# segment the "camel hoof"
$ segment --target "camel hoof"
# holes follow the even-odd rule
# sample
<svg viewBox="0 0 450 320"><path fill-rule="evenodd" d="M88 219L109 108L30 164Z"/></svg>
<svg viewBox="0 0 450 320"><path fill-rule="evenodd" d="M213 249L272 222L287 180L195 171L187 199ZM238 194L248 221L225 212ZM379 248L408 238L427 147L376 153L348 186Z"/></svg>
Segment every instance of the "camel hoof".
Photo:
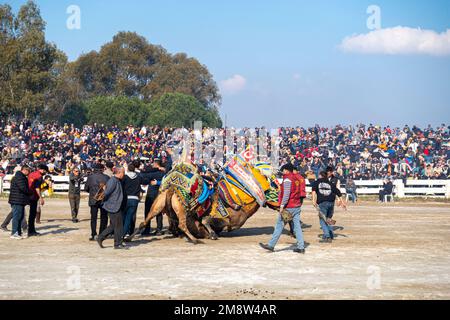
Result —
<svg viewBox="0 0 450 320"><path fill-rule="evenodd" d="M212 240L218 240L218 236L214 233L212 233L211 235L210 233L209 239Z"/></svg>

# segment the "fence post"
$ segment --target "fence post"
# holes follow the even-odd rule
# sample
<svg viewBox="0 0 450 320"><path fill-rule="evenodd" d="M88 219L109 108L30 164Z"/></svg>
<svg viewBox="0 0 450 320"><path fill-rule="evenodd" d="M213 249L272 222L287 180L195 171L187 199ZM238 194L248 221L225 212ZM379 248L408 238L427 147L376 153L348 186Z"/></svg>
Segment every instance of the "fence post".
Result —
<svg viewBox="0 0 450 320"><path fill-rule="evenodd" d="M403 182L403 180L396 180L394 184L395 184L396 188L396 196L399 198L404 198L405 196L405 186Z"/></svg>
<svg viewBox="0 0 450 320"><path fill-rule="evenodd" d="M0 180L0 195L4 194L3 193L3 178L5 177L1 177Z"/></svg>
<svg viewBox="0 0 450 320"><path fill-rule="evenodd" d="M445 195L446 199L450 198L450 180L447 180L446 183L446 191Z"/></svg>

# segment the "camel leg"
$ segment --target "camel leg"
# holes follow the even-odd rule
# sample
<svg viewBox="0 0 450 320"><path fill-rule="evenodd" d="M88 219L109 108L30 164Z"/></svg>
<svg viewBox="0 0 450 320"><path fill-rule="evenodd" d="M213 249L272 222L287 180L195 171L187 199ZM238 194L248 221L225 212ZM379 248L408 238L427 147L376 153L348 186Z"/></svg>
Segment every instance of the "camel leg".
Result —
<svg viewBox="0 0 450 320"><path fill-rule="evenodd" d="M139 228L136 229L133 234L129 236L126 240L127 242L132 240L135 236L143 231L150 222L150 221L164 210L166 202L166 196L167 192L162 192L164 193L159 194L157 198L155 200L145 221L140 224Z"/></svg>
<svg viewBox="0 0 450 320"><path fill-rule="evenodd" d="M172 196L172 207L175 212L177 215L179 223L178 227L182 230L187 237L195 244L197 244L202 243L192 235L187 226L186 215L186 214L185 210L180 202L176 196Z"/></svg>
<svg viewBox="0 0 450 320"><path fill-rule="evenodd" d="M206 228L201 222L197 221L195 221L195 225L197 229L198 235L199 233L199 238L206 239L204 238L209 238L210 234Z"/></svg>
<svg viewBox="0 0 450 320"><path fill-rule="evenodd" d="M218 240L218 237L214 230L212 228L210 224L212 220L211 218L212 217L208 215L205 219L205 221L204 225L206 228L209 234L209 239L214 240Z"/></svg>

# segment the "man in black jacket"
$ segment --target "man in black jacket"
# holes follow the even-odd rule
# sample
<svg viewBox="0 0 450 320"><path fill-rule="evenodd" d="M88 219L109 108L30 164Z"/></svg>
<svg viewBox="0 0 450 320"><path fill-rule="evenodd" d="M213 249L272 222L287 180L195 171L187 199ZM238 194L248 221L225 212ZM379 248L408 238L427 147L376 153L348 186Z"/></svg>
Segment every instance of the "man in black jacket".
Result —
<svg viewBox="0 0 450 320"><path fill-rule="evenodd" d="M22 239L22 234L21 225L24 218L24 207L30 203L30 192L28 184L28 176L30 172L30 168L25 164L21 169L21 170L16 173L12 180L10 188L9 201L8 201L12 208L13 219L12 226L12 232L11 239Z"/></svg>
<svg viewBox="0 0 450 320"><path fill-rule="evenodd" d="M143 191L141 185L146 185L150 182L140 174L135 172L135 164L128 164L128 171L125 176L123 182L123 186L125 199L124 200L126 203L123 213L124 233L124 237L133 233L135 224L133 223L136 218L136 214L141 197Z"/></svg>
<svg viewBox="0 0 450 320"><path fill-rule="evenodd" d="M158 195L159 189L160 184L167 170L161 165L161 160L155 159L153 163L151 168L147 168L143 174L150 183L148 186L145 202L145 209L144 214L146 219L150 211L152 205ZM163 217L162 213L156 216L157 224L157 230L155 233L156 236L163 235L162 227L163 229ZM150 235L150 222L141 235Z"/></svg>
<svg viewBox="0 0 450 320"><path fill-rule="evenodd" d="M337 196L340 203L343 208L346 209L346 204L342 197L342 194L335 184L329 181L327 172L323 170L320 174L320 178L312 184L312 198L313 206L320 212L319 218L320 224L323 231L323 236L320 242L327 243L331 243L334 238L333 228L329 225L327 220L333 216L334 210L334 204Z"/></svg>
<svg viewBox="0 0 450 320"><path fill-rule="evenodd" d="M393 191L393 186L394 188L392 181L388 178L387 177L383 183L383 189L379 191L379 200L380 202L384 202L386 194L387 195L392 195Z"/></svg>
<svg viewBox="0 0 450 320"><path fill-rule="evenodd" d="M73 223L78 223L79 221L77 217L79 212L80 202L81 184L84 178L80 173L80 169L77 167L75 167L72 172L69 176L69 188L68 192L69 202L71 209L71 215Z"/></svg>
<svg viewBox="0 0 450 320"><path fill-rule="evenodd" d="M89 192L89 196L88 205L90 206L91 222L91 236L90 241L95 241L97 234L97 222L98 212L100 209L100 226L99 233L101 233L106 229L108 222L108 216L106 210L101 207L101 202L94 199L95 196L99 190L101 185L107 186L105 185L109 179L108 175L103 174L103 167L101 164L97 164L94 168L94 172L87 179L85 186L85 192Z"/></svg>

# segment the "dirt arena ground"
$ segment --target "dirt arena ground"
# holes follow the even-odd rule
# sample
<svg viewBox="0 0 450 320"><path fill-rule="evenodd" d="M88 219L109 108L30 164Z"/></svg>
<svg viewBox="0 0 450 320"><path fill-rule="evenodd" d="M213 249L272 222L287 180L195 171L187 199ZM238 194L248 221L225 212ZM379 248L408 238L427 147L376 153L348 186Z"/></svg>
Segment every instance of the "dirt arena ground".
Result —
<svg viewBox="0 0 450 320"><path fill-rule="evenodd" d="M274 254L267 252L258 247L258 242L267 242L272 232L276 216L273 211L262 209L240 230L223 236L217 241L206 240L204 244L195 246L180 239L172 239L167 236L139 239L133 242L130 250L112 250L112 240L105 240L106 249L100 249L96 242L89 242L89 216L86 201L82 201L81 223L73 224L69 219L68 201L61 199L50 199L44 208L42 222L38 227L41 237L21 240L11 240L8 233L0 232L0 299L271 299L450 299L450 204L428 203L413 203L377 204L371 201L351 206L347 213L338 208L336 214L338 239L331 244L318 244L320 231L317 216L311 205L306 203L301 220L313 226L304 230L305 241L309 243L305 256L291 252L295 241L287 235L282 236ZM0 217L2 221L10 209L5 199L0 201ZM137 219L142 220L143 208L141 204Z"/></svg>

